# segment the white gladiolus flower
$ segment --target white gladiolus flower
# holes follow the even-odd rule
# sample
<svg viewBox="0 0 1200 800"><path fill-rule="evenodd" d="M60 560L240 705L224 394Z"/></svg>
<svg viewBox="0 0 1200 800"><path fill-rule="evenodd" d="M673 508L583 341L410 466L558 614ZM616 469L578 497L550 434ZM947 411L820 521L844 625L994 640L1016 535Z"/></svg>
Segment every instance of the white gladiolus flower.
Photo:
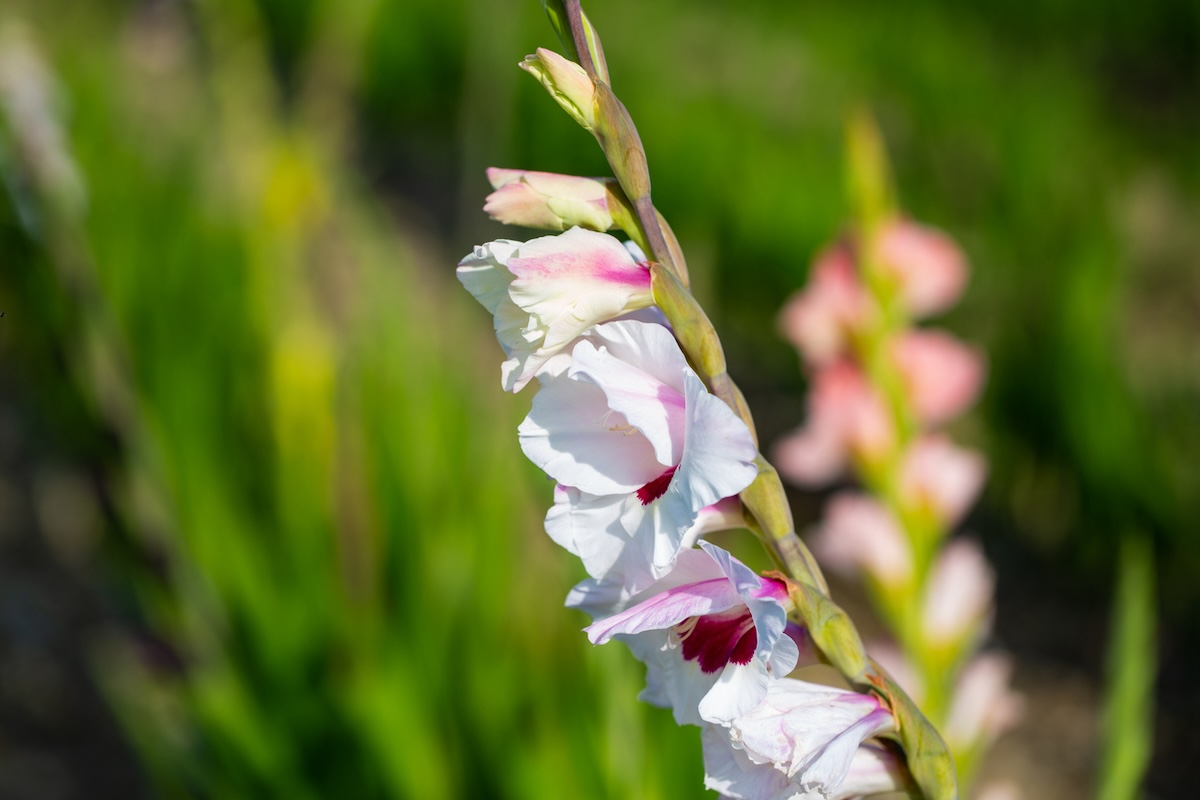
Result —
<svg viewBox="0 0 1200 800"><path fill-rule="evenodd" d="M686 533L702 509L743 490L757 475L754 443L746 426L720 399L710 394L689 366L672 334L664 326L624 319L596 326L566 354L554 358L539 376L542 387L534 399L532 410L519 428L521 446L528 457L561 485L546 521L547 531L555 541L580 556L592 578L621 582L630 593L638 592L671 570Z"/></svg>

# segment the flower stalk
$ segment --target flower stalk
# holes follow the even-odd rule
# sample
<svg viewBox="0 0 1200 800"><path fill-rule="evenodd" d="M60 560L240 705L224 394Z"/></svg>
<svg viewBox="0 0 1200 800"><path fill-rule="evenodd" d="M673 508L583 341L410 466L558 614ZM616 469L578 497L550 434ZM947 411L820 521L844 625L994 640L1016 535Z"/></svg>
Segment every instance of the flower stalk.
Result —
<svg viewBox="0 0 1200 800"><path fill-rule="evenodd" d="M683 250L651 198L650 170L633 117L612 90L598 34L576 0L545 0L544 6L569 58L541 48L521 64L569 115L596 138L616 181L495 170L487 211L502 220L557 230L586 228L621 228L630 236L633 264L645 269L648 292L609 236L573 229L524 244L505 240L486 244L459 264L459 279L495 317L498 337L510 358L504 369L504 387L516 392L536 377L540 389L520 430L521 444L528 457L558 483L546 530L561 545L582 559L590 577L574 589L567 604L588 611L596 621L591 628L596 642L620 633L635 655L649 666L646 701L672 708L679 723L708 725L705 748L710 783L733 797L763 798L770 789L844 796L910 787L932 800L957 797L952 761L939 735L893 680L869 661L856 626L831 598L822 571L798 535L779 472L759 453L752 415L729 371L715 326L690 291ZM738 525L738 514L703 512L740 499L741 521L762 542L782 572L756 576L718 548L693 545L711 526ZM785 735L807 743L819 728L832 750L808 753L763 769L739 733L778 724ZM787 678L799 649L834 666L856 690L834 695ZM897 780L888 748L864 741L882 735L896 740L915 769ZM868 720L847 716L844 729L834 708L865 708ZM644 315L648 296L658 321ZM724 577L710 575L715 560Z"/></svg>
<svg viewBox="0 0 1200 800"><path fill-rule="evenodd" d="M862 493L839 493L831 501L813 546L829 565L862 576L873 603L902 652L888 659L929 720L947 733L965 784L981 750L1015 717L1017 701L1006 689L1007 678L973 677L998 675L987 656L972 658L990 622L992 573L977 544L968 539L946 540L981 487L985 468L982 456L959 448L931 429L962 412L980 390L983 362L974 351L943 333L913 328L913 320L948 308L962 291L966 268L960 252L946 236L902 219L894 207L881 136L867 115L858 114L847 128L848 182L854 214L851 235L817 257L808 287L789 301L782 317L786 335L798 346L812 377L809 417L804 428L776 446L780 468L794 482L809 486L825 485L849 470L862 487ZM971 703L989 708L990 720L954 725ZM873 665L870 680L881 692L895 691L897 683ZM909 762L918 783L923 766ZM906 751L920 742L902 740ZM901 714L907 699L893 707Z"/></svg>

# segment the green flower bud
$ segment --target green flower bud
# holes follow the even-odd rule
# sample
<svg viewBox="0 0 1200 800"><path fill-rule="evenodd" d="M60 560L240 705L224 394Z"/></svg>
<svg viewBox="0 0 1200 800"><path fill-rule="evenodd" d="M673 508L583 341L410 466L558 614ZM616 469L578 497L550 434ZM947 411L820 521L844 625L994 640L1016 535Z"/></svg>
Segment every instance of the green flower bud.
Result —
<svg viewBox="0 0 1200 800"><path fill-rule="evenodd" d="M596 120L596 86L581 66L550 50L538 48L536 54L527 56L519 66L537 78L565 111L589 132L595 132Z"/></svg>

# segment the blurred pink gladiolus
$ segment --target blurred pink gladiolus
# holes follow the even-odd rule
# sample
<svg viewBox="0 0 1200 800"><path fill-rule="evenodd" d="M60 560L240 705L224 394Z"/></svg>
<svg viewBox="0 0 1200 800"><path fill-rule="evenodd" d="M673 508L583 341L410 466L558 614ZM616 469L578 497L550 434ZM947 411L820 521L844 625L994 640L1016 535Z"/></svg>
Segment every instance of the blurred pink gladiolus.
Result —
<svg viewBox="0 0 1200 800"><path fill-rule="evenodd" d="M923 630L926 638L932 646L946 646L961 642L968 637L981 637L987 629L994 594L995 576L978 543L970 539L957 538L947 544L938 556L927 584L923 607Z"/></svg>
<svg viewBox="0 0 1200 800"><path fill-rule="evenodd" d="M831 482L845 470L850 456L869 464L883 457L893 445L894 434L890 416L882 400L854 365L845 361L840 361L822 369L815 375L809 398L809 415L804 426L778 443L774 449L773 460L782 474L801 485L817 486Z"/></svg>
<svg viewBox="0 0 1200 800"><path fill-rule="evenodd" d="M915 441L904 455L900 473L900 492L902 501L906 507L931 513L941 528L951 528L959 522L976 498L983 484L986 474L986 462L979 453L956 446L943 434L929 434Z"/></svg>
<svg viewBox="0 0 1200 800"><path fill-rule="evenodd" d="M847 353L853 336L874 308L859 281L849 249L843 245L835 245L822 252L814 262L808 287L792 296L781 311L780 324L785 337L799 349L809 364L816 366L826 365Z"/></svg>
<svg viewBox="0 0 1200 800"><path fill-rule="evenodd" d="M827 506L825 519L812 543L813 550L829 568L845 574L864 572L880 584L890 587L902 586L912 580L914 569L909 545L902 530L894 518L880 503L866 495L843 493L832 498Z"/></svg>
<svg viewBox="0 0 1200 800"><path fill-rule="evenodd" d="M986 746L1020 721L1024 708L1023 698L1009 688L1012 670L1011 658L999 653L983 653L969 662L960 675L949 717L944 733L949 744L956 749L966 750L982 744Z"/></svg>
<svg viewBox="0 0 1200 800"><path fill-rule="evenodd" d="M984 374L983 360L979 353L950 335L940 331L915 330L906 332L892 343L891 352L917 417L925 424L936 425L947 422L960 414L975 401L982 385Z"/></svg>
<svg viewBox="0 0 1200 800"><path fill-rule="evenodd" d="M561 231L577 226L596 231L606 231L615 225L608 208L609 180L571 176L541 172L493 168L488 168L488 178L495 190L487 198L483 211L502 223L527 227Z"/></svg>
<svg viewBox="0 0 1200 800"><path fill-rule="evenodd" d="M965 285L967 274L965 259L961 251L951 238L936 229L900 219L890 222L881 231L878 245L880 261L883 267L895 277L905 306L914 317L920 318L941 312L953 305L960 296Z"/></svg>
<svg viewBox="0 0 1200 800"><path fill-rule="evenodd" d="M502 368L502 386L509 391L518 391L530 381L549 359L575 341L587 328L652 304L649 270L636 262L619 240L607 234L574 228L563 233L522 242L498 240L478 247L458 264L457 276L470 293L493 315L497 337L508 358Z"/></svg>

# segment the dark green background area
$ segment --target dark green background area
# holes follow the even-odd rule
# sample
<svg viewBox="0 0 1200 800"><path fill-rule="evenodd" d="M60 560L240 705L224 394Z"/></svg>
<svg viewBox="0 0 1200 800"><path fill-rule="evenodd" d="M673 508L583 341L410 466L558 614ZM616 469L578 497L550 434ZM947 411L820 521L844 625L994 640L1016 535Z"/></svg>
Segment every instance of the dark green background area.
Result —
<svg viewBox="0 0 1200 800"><path fill-rule="evenodd" d="M87 211L72 217L32 183L1 126L0 361L10 378L0 396L7 447L1 472L22 538L0 539L0 567L21 579L0 589L1 665L38 652L74 665L92 731L112 713L123 732L109 771L79 756L79 718L46 712L18 680L0 695L9 754L49 753L68 775L65 797L128 796L128 784L162 797L698 797L699 737L636 701L642 670L616 646L592 650L560 598L582 572L539 531L550 488L520 456L513 433L529 399L501 396L489 323L455 283L452 265L477 242L528 235L485 219L486 166L605 175L601 152L515 64L538 46L559 48L537 2L243 0L77 3L16 1L0 15L20 16L60 87L67 143L88 192ZM986 350L989 373L984 399L952 432L990 459L990 484L966 527L980 535L999 572L998 640L1025 666L1056 665L1098 681L1118 543L1131 534L1151 537L1159 565L1163 709L1149 785L1155 796L1175 796L1199 703L1187 667L1197 656L1200 549L1200 10L1196 3L706 2L610 0L586 5L604 41L614 89L633 115L648 153L656 203L675 230L766 441L802 420L805 388L795 353L778 338L776 312L847 218L841 131L848 112L869 107L881 124L906 212L951 233L969 254L973 278L961 304L936 323ZM103 534L64 568L53 523ZM32 562L74 587L89 615L63 610ZM820 498L796 494L798 525L812 525ZM0 782L45 788L7 761ZM44 510L64 496L65 522Z"/></svg>

